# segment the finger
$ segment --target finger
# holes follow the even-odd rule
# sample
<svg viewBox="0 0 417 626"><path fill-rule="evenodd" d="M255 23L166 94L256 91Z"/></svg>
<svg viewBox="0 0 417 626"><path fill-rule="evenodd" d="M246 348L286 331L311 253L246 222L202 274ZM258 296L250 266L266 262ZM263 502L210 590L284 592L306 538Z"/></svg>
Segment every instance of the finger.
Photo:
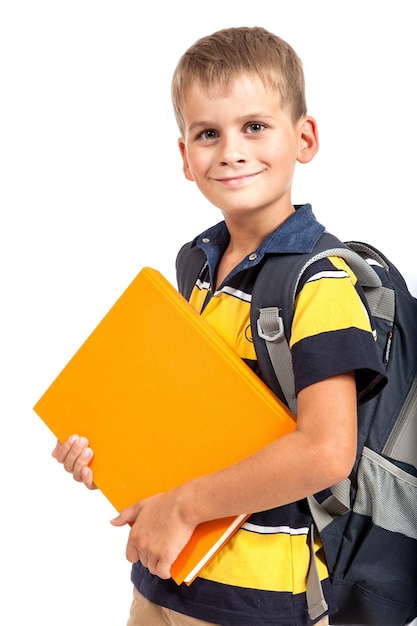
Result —
<svg viewBox="0 0 417 626"><path fill-rule="evenodd" d="M149 560L147 554L145 553L138 555L138 553L136 549L135 548L131 548L126 551L127 560L132 563L136 562L134 561L140 560L141 564L145 567L149 569Z"/></svg>
<svg viewBox="0 0 417 626"><path fill-rule="evenodd" d="M91 455L90 458L81 456L83 452L89 445L89 441L84 437L78 437L70 446L63 462L64 467L67 472L74 473L74 469L76 471L78 479L80 478L80 472L82 467L88 464L91 460ZM77 460L79 465L76 467ZM73 438L70 438L69 442Z"/></svg>
<svg viewBox="0 0 417 626"><path fill-rule="evenodd" d="M158 556L153 556L148 554L144 554L140 553L140 560L143 565L148 568L150 573L157 576L162 579L169 579L171 575L170 571L171 561L168 560L164 560Z"/></svg>
<svg viewBox="0 0 417 626"><path fill-rule="evenodd" d="M171 578L171 573L170 571L171 567L171 563L165 562L161 561L163 560L158 560L156 563L154 570L152 570L149 568L151 572L158 576L160 578L165 580Z"/></svg>
<svg viewBox="0 0 417 626"><path fill-rule="evenodd" d="M83 449L75 459L72 470L73 478L78 482L84 482L84 475L87 481L87 483L91 480L92 483L92 478L88 472L84 474L84 470L91 462L93 458L94 454L92 448L87 447ZM63 467L66 467L65 463Z"/></svg>
<svg viewBox="0 0 417 626"><path fill-rule="evenodd" d="M94 484L93 479L93 473L90 467L87 466L82 468L81 473L81 479L84 484L88 489L93 490L97 489L97 486Z"/></svg>
<svg viewBox="0 0 417 626"><path fill-rule="evenodd" d="M89 443L85 437L80 437L77 435L73 435L64 442L62 444L58 441L51 455L59 462L63 464L66 471L73 472L75 462L83 450L83 449L87 447Z"/></svg>
<svg viewBox="0 0 417 626"><path fill-rule="evenodd" d="M158 559L152 559L148 557L147 560L147 567L150 573L154 575L156 575L158 563L159 562Z"/></svg>
<svg viewBox="0 0 417 626"><path fill-rule="evenodd" d="M146 552L142 547L142 551L140 550L139 543L133 540L130 533L129 536L126 547L125 555L128 562L133 563L140 561L147 568L147 559Z"/></svg>
<svg viewBox="0 0 417 626"><path fill-rule="evenodd" d="M54 449L52 452L53 459L54 458L61 463L63 463L74 443L80 438L75 434L70 437L64 442L62 444L58 439Z"/></svg>

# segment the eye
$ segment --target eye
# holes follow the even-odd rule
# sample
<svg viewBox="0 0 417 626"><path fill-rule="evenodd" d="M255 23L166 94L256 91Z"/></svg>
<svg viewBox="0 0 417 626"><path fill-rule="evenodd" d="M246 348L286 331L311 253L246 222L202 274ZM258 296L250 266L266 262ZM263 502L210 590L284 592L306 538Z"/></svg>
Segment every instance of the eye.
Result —
<svg viewBox="0 0 417 626"><path fill-rule="evenodd" d="M198 138L204 141L209 141L217 138L218 136L218 132L213 129L208 129L201 132L198 136Z"/></svg>
<svg viewBox="0 0 417 626"><path fill-rule="evenodd" d="M245 131L249 134L255 135L259 134L267 127L263 124L258 122L254 122L249 124L245 127Z"/></svg>

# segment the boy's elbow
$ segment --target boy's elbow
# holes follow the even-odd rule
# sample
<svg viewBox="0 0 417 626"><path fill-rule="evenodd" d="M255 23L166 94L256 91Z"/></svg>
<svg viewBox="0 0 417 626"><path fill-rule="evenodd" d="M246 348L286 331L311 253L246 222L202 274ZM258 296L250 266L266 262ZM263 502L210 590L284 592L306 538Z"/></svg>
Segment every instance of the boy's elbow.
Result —
<svg viewBox="0 0 417 626"><path fill-rule="evenodd" d="M332 447L328 447L324 452L322 456L321 467L324 474L324 481L327 487L331 486L343 480L349 476L353 468L355 461L356 449L339 449Z"/></svg>
<svg viewBox="0 0 417 626"><path fill-rule="evenodd" d="M336 484L341 481L347 478L350 474L353 468L354 460L350 463L336 463L333 465L331 474L329 477L330 485Z"/></svg>
<svg viewBox="0 0 417 626"><path fill-rule="evenodd" d="M350 476L354 466L355 460L355 455L350 455L345 457L345 459L340 461L334 464L333 473L333 479L332 484L335 484L339 482L344 480Z"/></svg>

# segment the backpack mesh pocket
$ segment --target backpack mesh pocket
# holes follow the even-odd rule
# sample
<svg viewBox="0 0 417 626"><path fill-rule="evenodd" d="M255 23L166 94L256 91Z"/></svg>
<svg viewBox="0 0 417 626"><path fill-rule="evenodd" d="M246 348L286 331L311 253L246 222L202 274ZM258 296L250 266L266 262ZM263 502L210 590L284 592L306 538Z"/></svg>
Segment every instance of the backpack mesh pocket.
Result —
<svg viewBox="0 0 417 626"><path fill-rule="evenodd" d="M353 512L372 518L374 524L388 531L399 533L417 540L417 478L406 472L368 448L364 448L363 455L358 468L358 488L353 508Z"/></svg>

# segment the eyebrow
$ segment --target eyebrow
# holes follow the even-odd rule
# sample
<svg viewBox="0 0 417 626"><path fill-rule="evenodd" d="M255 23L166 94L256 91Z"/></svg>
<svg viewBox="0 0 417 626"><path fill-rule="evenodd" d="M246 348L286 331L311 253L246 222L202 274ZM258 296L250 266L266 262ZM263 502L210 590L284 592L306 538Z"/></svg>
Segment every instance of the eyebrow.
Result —
<svg viewBox="0 0 417 626"><path fill-rule="evenodd" d="M190 133L201 128L212 128L216 125L212 123L211 122L202 120L202 121L192 123L187 129Z"/></svg>

